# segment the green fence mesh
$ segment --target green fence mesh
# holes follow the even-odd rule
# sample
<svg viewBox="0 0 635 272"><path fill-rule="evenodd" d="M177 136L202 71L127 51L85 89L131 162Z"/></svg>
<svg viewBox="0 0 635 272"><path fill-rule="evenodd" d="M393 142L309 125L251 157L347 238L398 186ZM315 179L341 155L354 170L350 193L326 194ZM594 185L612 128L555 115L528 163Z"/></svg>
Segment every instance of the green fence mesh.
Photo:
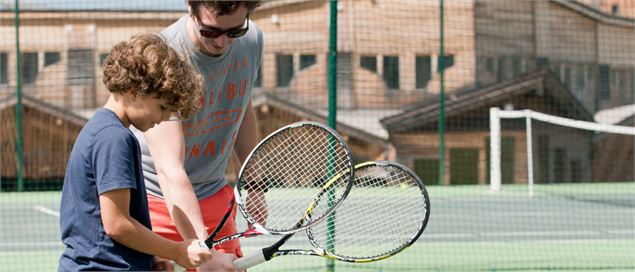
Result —
<svg viewBox="0 0 635 272"><path fill-rule="evenodd" d="M337 129L350 144L358 162L377 159L397 161L413 169L429 187L431 215L428 227L417 243L395 257L369 264L335 263L335 271L510 271L575 270L635 271L635 139L632 134L619 134L552 123L555 117L634 129L635 119L635 0L281 0L267 1L249 18L263 30L265 42L264 57L252 97L263 135L296 120L328 121L328 58L330 27L337 27ZM60 193L68 157L77 134L96 108L101 107L109 95L102 83L102 64L112 46L138 32L159 31L187 13L183 0L116 0L94 1L70 0L0 0L0 217L0 271L55 271L62 248L59 231ZM327 263L323 258L295 256L276 259L249 271L325 271ZM529 110L550 115L549 120L501 119L499 136L492 138L489 110L494 106L503 110ZM243 252L253 252L275 238L243 239ZM337 26L329 25L330 4L337 5ZM291 245L307 247L300 234ZM233 179L238 165L229 165L228 178ZM500 153L491 152L492 140L500 143ZM489 181L500 176L500 190Z"/></svg>

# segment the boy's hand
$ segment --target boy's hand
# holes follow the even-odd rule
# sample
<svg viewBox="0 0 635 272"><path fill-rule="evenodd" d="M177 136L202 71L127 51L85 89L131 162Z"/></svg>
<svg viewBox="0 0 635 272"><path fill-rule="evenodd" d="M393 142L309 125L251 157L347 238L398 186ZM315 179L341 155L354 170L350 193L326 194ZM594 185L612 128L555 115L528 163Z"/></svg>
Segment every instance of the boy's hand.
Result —
<svg viewBox="0 0 635 272"><path fill-rule="evenodd" d="M178 255L175 261L180 265L187 268L194 268L204 263L213 257L213 255L211 251L205 248L201 247L198 240L190 239L179 243L177 247Z"/></svg>
<svg viewBox="0 0 635 272"><path fill-rule="evenodd" d="M153 267L153 271L162 271L173 272L174 270L174 265L173 261L163 258L156 256L154 258Z"/></svg>
<svg viewBox="0 0 635 272"><path fill-rule="evenodd" d="M234 260L237 259L237 256L233 254L223 253L225 252L215 251L212 258L208 260L197 268L197 272L212 272L210 271L219 272L235 272L236 270L233 263Z"/></svg>

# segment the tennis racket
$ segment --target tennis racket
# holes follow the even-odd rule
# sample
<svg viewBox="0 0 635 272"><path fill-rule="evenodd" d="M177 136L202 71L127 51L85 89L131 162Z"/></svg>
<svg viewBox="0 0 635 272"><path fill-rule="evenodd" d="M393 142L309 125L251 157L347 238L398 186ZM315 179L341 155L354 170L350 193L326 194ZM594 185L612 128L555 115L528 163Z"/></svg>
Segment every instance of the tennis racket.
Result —
<svg viewBox="0 0 635 272"><path fill-rule="evenodd" d="M290 234L304 229L322 220L337 207L350 191L354 178L354 162L350 148L336 131L320 123L314 122L298 122L279 129L266 137L255 147L242 165L233 196L221 221L202 246L210 248L236 238L273 234ZM254 227L232 235L220 238L216 237L232 212L235 202L246 221ZM325 193L332 197L332 201L319 201Z"/></svg>
<svg viewBox="0 0 635 272"><path fill-rule="evenodd" d="M255 266L276 257L288 255L301 255L318 256L348 262L360 263L376 261L395 255L414 243L419 238L426 226L429 218L430 204L427 191L423 183L412 171L397 163L381 161L361 163L355 167L355 181L350 193L333 214L329 215L329 219L306 229L308 239L314 248L310 250L292 249L283 250L279 249L293 234L286 235L276 243L254 254L235 260L234 265L239 270Z"/></svg>

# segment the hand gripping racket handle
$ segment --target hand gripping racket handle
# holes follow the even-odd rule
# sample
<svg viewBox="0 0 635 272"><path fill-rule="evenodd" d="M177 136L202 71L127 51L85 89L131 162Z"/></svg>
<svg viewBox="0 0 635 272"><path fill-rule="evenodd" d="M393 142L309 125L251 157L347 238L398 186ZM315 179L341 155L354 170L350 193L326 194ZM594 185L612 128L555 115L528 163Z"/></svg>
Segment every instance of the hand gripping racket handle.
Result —
<svg viewBox="0 0 635 272"><path fill-rule="evenodd" d="M259 264L266 262L267 260L263 251L259 251L259 252L234 260L234 267L238 270L240 271L245 269L250 268Z"/></svg>

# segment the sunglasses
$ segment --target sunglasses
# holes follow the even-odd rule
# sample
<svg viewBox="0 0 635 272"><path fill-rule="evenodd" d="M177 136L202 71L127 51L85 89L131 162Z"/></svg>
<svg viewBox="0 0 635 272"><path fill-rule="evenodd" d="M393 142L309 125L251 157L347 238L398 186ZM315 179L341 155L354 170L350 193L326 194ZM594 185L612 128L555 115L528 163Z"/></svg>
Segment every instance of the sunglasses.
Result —
<svg viewBox="0 0 635 272"><path fill-rule="evenodd" d="M199 26L199 31L201 36L207 38L217 38L223 35L227 36L229 38L236 38L244 36L248 32L249 28L249 17L247 17L244 28L242 27L237 27L224 30L223 29L207 26L203 27L198 20L196 20Z"/></svg>

